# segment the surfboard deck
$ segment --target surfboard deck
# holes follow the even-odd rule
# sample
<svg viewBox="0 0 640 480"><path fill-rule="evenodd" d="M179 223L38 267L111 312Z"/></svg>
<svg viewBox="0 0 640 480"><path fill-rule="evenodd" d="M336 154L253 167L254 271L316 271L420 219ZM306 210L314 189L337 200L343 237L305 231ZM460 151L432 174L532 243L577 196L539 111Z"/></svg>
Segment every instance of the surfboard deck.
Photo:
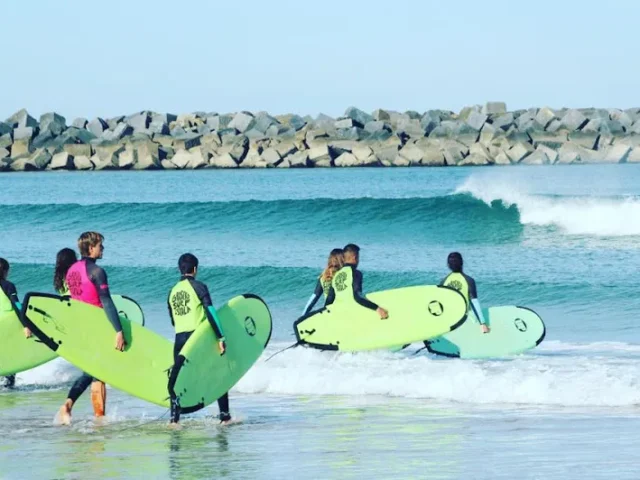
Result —
<svg viewBox="0 0 640 480"><path fill-rule="evenodd" d="M169 407L169 399L167 387L168 375L173 363L173 343L167 339L140 324L135 323L121 315L120 318L126 343L125 350L121 352L115 349L115 333L105 314L103 309L89 304L56 295L39 293L28 293L25 297L23 305L23 313L25 321L36 337L57 354L83 371L120 390L160 406Z"/></svg>
<svg viewBox="0 0 640 480"><path fill-rule="evenodd" d="M24 337L23 326L15 313L11 313L0 318L0 376L15 374L34 368L50 361L58 356L56 352L52 350L34 335L29 338ZM140 324L144 324L144 315L139 305L131 298L121 295L111 295L114 303L120 315Z"/></svg>
<svg viewBox="0 0 640 480"><path fill-rule="evenodd" d="M311 312L294 322L294 329L298 342L318 349L347 351L351 352L380 349L394 349L416 341L421 341L442 335L457 328L466 319L466 304L464 298L457 290L443 286L428 285L406 287L376 292L365 295L368 299L388 310L389 318L382 321L377 313L358 304L353 300L338 302L316 311Z"/></svg>
<svg viewBox="0 0 640 480"><path fill-rule="evenodd" d="M188 340L180 352L168 387L174 390L183 413L188 413L196 411L214 402L232 388L256 362L268 344L272 331L272 318L266 303L259 297L252 294L244 294L231 299L217 311L226 340L227 349L224 355L219 355L218 342L212 329L207 322L200 325Z"/></svg>
<svg viewBox="0 0 640 480"><path fill-rule="evenodd" d="M467 320L459 327L453 331L440 337L428 340L424 342L429 352L440 355L470 359L496 358L520 354L535 347L542 342L546 334L545 324L538 314L529 308L514 306L497 306L482 310L490 328L490 333L483 334L474 312L470 311Z"/></svg>

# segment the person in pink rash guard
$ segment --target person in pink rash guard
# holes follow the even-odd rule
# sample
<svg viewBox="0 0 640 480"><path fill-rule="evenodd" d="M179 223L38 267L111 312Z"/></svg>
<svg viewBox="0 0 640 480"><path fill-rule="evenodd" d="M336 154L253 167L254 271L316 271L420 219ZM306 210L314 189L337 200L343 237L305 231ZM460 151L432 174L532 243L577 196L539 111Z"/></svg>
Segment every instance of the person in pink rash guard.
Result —
<svg viewBox="0 0 640 480"><path fill-rule="evenodd" d="M80 237L78 243L81 259L71 266L66 275L66 282L72 299L80 301L103 308L116 333L115 342L115 348L120 351L124 350L125 343L121 325L117 310L110 295L107 276L104 270L96 264L96 260L101 259L104 251L104 237L98 232L83 232ZM68 393L68 397L59 412L59 419L61 424L69 424L71 420L71 411L74 404L86 389L91 385L91 395L95 416L100 417L105 415L106 395L106 388L103 382L84 372L75 382Z"/></svg>

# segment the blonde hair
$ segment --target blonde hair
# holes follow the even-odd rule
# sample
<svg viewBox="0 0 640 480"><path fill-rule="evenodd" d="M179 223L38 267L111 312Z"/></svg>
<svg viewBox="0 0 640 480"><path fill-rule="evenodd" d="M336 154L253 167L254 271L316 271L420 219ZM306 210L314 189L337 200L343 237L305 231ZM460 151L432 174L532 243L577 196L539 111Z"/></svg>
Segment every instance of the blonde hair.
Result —
<svg viewBox="0 0 640 480"><path fill-rule="evenodd" d="M330 253L327 264L327 266L324 270L321 275L321 279L326 282L332 280L334 274L343 267L344 263L344 253L342 249L333 249Z"/></svg>
<svg viewBox="0 0 640 480"><path fill-rule="evenodd" d="M89 256L89 251L90 247L94 247L100 243L104 241L104 236L97 232L89 231L91 232L85 232L81 234L78 240L78 246L81 256L85 257Z"/></svg>

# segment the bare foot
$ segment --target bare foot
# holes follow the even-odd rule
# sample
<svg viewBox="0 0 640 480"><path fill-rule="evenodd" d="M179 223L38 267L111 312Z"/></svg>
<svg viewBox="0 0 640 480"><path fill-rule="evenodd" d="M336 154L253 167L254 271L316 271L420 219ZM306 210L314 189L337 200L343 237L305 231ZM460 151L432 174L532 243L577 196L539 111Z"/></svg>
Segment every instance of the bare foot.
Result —
<svg viewBox="0 0 640 480"><path fill-rule="evenodd" d="M66 403L59 409L58 416L58 423L61 425L70 425L71 423L71 406L68 402L64 402Z"/></svg>
<svg viewBox="0 0 640 480"><path fill-rule="evenodd" d="M182 425L176 422L170 422L168 425L168 427L169 429L178 430L182 429Z"/></svg>

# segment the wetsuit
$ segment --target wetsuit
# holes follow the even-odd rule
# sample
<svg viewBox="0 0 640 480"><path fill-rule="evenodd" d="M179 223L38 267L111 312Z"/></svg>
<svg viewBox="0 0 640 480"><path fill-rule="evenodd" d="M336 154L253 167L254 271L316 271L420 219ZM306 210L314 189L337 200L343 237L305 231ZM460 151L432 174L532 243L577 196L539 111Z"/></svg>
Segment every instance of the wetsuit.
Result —
<svg viewBox="0 0 640 480"><path fill-rule="evenodd" d="M362 296L362 286L363 278L362 273L358 270L354 264L346 263L343 268L334 274L331 287L329 291L325 305L331 305L336 299L336 289L341 290L341 286L344 285L348 288L350 286L352 290L351 292L354 300L360 305L364 307L376 311L379 307L378 305Z"/></svg>
<svg viewBox="0 0 640 480"><path fill-rule="evenodd" d="M215 309L212 304L210 293L206 285L190 276L182 276L180 280L174 287L169 294L167 302L171 323L175 327L174 364L178 361L179 354L183 347L200 323L207 320L213 329L216 336L219 340L224 340L224 335ZM230 420L228 392L218 399L220 414L220 421ZM178 422L180 415L180 407L173 389L169 389L171 404L171 422ZM174 383L177 371L171 370L170 384Z"/></svg>
<svg viewBox="0 0 640 480"><path fill-rule="evenodd" d="M440 282L440 286L447 286L453 288L461 293L464 297L467 304L467 309L471 308L473 311L480 324L486 324L477 296L477 290L475 280L471 277L462 272L453 272Z"/></svg>
<svg viewBox="0 0 640 480"><path fill-rule="evenodd" d="M23 322L20 314L21 304L19 301L17 290L14 284L6 280L0 280L0 314L6 314L12 311L17 315L19 320ZM5 386L9 388L13 387L15 383L15 374L5 376Z"/></svg>
<svg viewBox="0 0 640 480"><path fill-rule="evenodd" d="M117 310L110 295L107 276L103 269L96 264L94 259L86 257L82 257L78 262L71 266L66 276L66 285L68 286L70 298L103 308L116 333L122 331L121 325ZM68 398L75 402L89 386L94 381L100 381L84 372L79 379L77 379L69 391Z"/></svg>
<svg viewBox="0 0 640 480"><path fill-rule="evenodd" d="M313 295L312 295L307 303L303 312L302 316L307 315L313 308L321 296L324 295L326 301L328 295L331 288L331 280L323 280L321 275L316 283Z"/></svg>

